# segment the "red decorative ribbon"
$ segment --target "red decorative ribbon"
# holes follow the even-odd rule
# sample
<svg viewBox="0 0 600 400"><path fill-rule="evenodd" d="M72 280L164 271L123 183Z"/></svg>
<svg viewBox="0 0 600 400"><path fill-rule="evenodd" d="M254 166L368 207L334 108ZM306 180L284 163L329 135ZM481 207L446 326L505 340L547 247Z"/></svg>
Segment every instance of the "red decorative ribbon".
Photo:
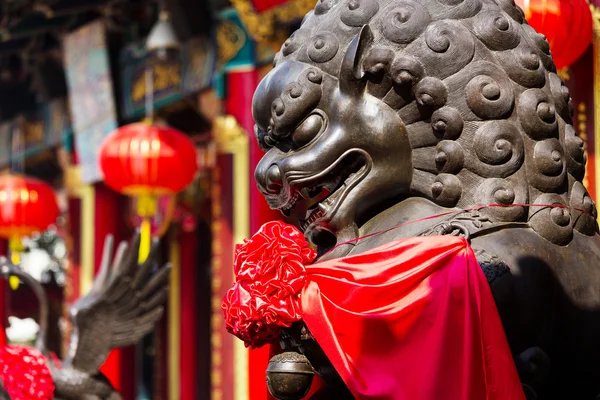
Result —
<svg viewBox="0 0 600 400"><path fill-rule="evenodd" d="M414 220L379 231L340 243L335 246L324 254L327 254L344 245L345 245L357 242L363 239L375 236L417 223L452 215L460 214L464 212L477 211L488 208L499 208L522 207L553 208L568 209L586 214L591 215L588 211L556 203L557 204L522 204L517 203L513 204L492 204L477 206L470 208L460 209L437 214Z"/></svg>
<svg viewBox="0 0 600 400"><path fill-rule="evenodd" d="M305 284L306 276L305 265L310 264L316 257L316 252L310 248L302 233L297 228L279 221L266 223L251 239L236 247L234 265L236 280L233 287L227 292L222 304L227 330L242 340L247 347L257 348L277 340L283 327L289 327L295 322L301 320L301 311L299 295Z"/></svg>

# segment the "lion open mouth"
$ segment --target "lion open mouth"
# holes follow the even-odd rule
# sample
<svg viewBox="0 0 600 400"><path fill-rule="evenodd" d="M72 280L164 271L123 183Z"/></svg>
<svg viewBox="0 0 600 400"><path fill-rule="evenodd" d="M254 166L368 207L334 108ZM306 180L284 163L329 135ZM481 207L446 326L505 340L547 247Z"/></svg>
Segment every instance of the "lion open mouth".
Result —
<svg viewBox="0 0 600 400"><path fill-rule="evenodd" d="M300 223L301 229L306 232L316 226L326 224L326 221L332 219L344 198L367 174L371 165L369 157L360 150L351 150L343 155L324 171L310 177L289 182L293 194L283 207L279 209L287 216L294 215Z"/></svg>

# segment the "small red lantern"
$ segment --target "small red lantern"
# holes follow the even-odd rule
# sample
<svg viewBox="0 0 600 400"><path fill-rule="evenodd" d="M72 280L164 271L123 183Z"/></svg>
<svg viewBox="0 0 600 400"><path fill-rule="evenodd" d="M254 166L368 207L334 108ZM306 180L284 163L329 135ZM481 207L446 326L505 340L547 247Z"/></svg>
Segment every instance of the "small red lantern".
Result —
<svg viewBox="0 0 600 400"><path fill-rule="evenodd" d="M19 264L20 254L23 250L22 238L45 230L56 221L59 214L59 209L54 191L51 186L37 179L9 174L0 176L0 236L9 240L9 246L13 263ZM14 290L18 287L19 281L17 277L11 277L10 282Z"/></svg>
<svg viewBox="0 0 600 400"><path fill-rule="evenodd" d="M0 179L0 237L11 239L21 238L45 230L54 223L59 214L59 210L55 194L51 186L39 180L27 177L12 175L2 175Z"/></svg>
<svg viewBox="0 0 600 400"><path fill-rule="evenodd" d="M150 125L149 123L135 123L121 127L107 137L100 148L100 167L104 175L105 183L114 190L129 196L138 197L138 213L142 218L140 252L140 263L147 257L150 245L151 218L157 211L157 196L175 194L191 183L198 169L195 145L184 133L170 127Z"/></svg>
<svg viewBox="0 0 600 400"><path fill-rule="evenodd" d="M523 9L528 23L538 32L545 35L548 40L557 69L571 66L585 53L592 41L593 33L593 22L590 8L587 0L516 0L517 5Z"/></svg>

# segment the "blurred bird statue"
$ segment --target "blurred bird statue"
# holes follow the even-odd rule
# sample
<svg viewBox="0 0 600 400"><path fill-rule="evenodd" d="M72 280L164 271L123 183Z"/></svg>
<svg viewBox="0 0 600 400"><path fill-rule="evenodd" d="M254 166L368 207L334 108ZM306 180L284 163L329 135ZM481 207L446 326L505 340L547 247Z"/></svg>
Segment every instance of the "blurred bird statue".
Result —
<svg viewBox="0 0 600 400"><path fill-rule="evenodd" d="M40 326L35 347L9 346L0 349L0 399L23 400L35 399L40 400L52 399L61 400L121 400L121 396L99 370L111 350L136 344L152 330L163 314L163 305L167 297L170 268L168 264L155 268L157 263L158 240L154 240L149 257L142 265L138 264L139 233L135 235L130 245L122 241L113 256L113 238L109 235L105 241L101 266L90 292L75 302L70 309L72 330L65 358L60 360L48 351L46 343L48 310L46 296L40 283L5 258L0 258L0 275L6 279L15 275L33 290L40 304Z"/></svg>

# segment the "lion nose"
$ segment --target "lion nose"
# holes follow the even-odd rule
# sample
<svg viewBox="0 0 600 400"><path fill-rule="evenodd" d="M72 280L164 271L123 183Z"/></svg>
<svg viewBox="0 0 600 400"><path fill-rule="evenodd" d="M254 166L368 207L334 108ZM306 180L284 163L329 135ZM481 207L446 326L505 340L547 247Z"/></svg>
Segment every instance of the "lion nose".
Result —
<svg viewBox="0 0 600 400"><path fill-rule="evenodd" d="M277 195L283 186L281 169L275 164L266 160L262 160L258 165L255 172L255 177L259 190L264 194Z"/></svg>
<svg viewBox="0 0 600 400"><path fill-rule="evenodd" d="M267 191L271 194L278 194L283 186L281 172L277 165L271 165L267 171L266 176L266 183Z"/></svg>

